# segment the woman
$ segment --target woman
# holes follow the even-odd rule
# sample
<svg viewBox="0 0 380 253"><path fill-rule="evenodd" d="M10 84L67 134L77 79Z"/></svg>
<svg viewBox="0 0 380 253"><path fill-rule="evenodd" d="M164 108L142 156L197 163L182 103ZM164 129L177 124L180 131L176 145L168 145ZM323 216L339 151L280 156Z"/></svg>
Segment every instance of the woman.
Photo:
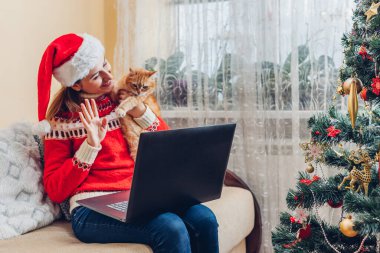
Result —
<svg viewBox="0 0 380 253"><path fill-rule="evenodd" d="M110 66L104 57L104 48L97 39L89 35L66 34L54 40L47 48L42 58L38 75L38 107L39 119L46 126L45 149L44 188L53 202L60 203L69 197L73 231L78 239L87 243L102 243L125 242L148 244L155 252L218 252L217 220L211 210L202 205L194 205L183 213L163 213L152 219L137 223L124 223L93 211L77 204L76 201L85 198L107 194L118 191L130 189L133 174L134 162L130 155L120 127L118 118L114 111L116 106L109 96L114 84ZM128 112L141 127L149 131L163 130L168 129L167 124L153 113L148 106L141 103ZM63 86L57 93L48 110L52 74Z"/></svg>

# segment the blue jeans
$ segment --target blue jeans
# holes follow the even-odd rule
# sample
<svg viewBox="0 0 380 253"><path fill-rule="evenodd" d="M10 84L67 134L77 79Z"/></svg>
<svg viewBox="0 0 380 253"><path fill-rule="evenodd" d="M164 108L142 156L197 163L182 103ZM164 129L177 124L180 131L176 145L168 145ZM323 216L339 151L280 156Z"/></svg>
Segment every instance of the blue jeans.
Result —
<svg viewBox="0 0 380 253"><path fill-rule="evenodd" d="M215 253L219 252L218 239L218 224L214 213L206 206L199 204L191 207L185 211L177 214L169 212L161 214L147 221L126 223L117 220L101 214L82 206L74 209L72 213L72 226L75 236L81 241L87 243L140 243L149 245L155 253Z"/></svg>

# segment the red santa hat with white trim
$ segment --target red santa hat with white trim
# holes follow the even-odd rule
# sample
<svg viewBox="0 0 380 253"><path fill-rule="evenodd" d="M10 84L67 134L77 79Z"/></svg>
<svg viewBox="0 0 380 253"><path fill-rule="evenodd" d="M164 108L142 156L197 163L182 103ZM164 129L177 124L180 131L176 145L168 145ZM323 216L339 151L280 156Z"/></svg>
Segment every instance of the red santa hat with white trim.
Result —
<svg viewBox="0 0 380 253"><path fill-rule="evenodd" d="M104 58L104 48L101 42L94 37L88 34L83 34L79 35L70 33L60 36L49 44L44 53L41 60L38 73L38 117L40 121L34 129L35 133L41 135L50 132L50 125L46 118L46 114L49 103L52 78L52 76L64 86L69 87L73 86L77 81L87 76L89 72L100 60Z"/></svg>

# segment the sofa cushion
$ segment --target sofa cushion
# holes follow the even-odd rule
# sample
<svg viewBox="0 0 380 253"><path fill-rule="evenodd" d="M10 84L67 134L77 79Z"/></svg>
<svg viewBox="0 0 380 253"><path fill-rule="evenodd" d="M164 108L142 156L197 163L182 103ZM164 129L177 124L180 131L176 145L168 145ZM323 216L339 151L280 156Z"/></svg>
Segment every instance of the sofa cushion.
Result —
<svg viewBox="0 0 380 253"><path fill-rule="evenodd" d="M0 241L0 253L3 248L7 252L19 253L30 252L46 253L55 252L83 253L88 252L106 253L110 252L115 253L121 252L126 253L151 253L152 251L148 246L140 244L123 243L103 244L86 244L81 242L74 237L71 227L71 224L65 221L57 221L50 226L16 237L11 239ZM221 198L204 204L212 209L216 216L219 224L219 234L220 252L230 252L237 244L241 249L241 242L249 233L253 229L254 213L253 199L250 192L241 188L231 187L224 187Z"/></svg>
<svg viewBox="0 0 380 253"><path fill-rule="evenodd" d="M204 203L207 206L213 211L216 216L219 226L219 234L218 232L219 240L220 252L228 252L250 233L254 226L254 206L252 194L247 190L241 188L224 186L221 199L216 200Z"/></svg>

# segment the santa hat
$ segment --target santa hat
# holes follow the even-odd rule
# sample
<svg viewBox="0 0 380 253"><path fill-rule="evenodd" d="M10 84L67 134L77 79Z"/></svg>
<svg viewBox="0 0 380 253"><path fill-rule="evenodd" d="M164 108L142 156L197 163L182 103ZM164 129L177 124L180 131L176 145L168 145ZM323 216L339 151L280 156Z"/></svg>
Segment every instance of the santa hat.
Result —
<svg viewBox="0 0 380 253"><path fill-rule="evenodd" d="M50 131L50 125L46 120L46 114L50 98L52 75L64 86L69 87L73 86L75 82L87 76L89 72L104 56L104 48L101 42L97 39L90 35L86 34L76 35L78 34L66 34L59 37L50 43L43 54L40 64L38 74L38 114L39 122L35 130L39 134L44 134Z"/></svg>

